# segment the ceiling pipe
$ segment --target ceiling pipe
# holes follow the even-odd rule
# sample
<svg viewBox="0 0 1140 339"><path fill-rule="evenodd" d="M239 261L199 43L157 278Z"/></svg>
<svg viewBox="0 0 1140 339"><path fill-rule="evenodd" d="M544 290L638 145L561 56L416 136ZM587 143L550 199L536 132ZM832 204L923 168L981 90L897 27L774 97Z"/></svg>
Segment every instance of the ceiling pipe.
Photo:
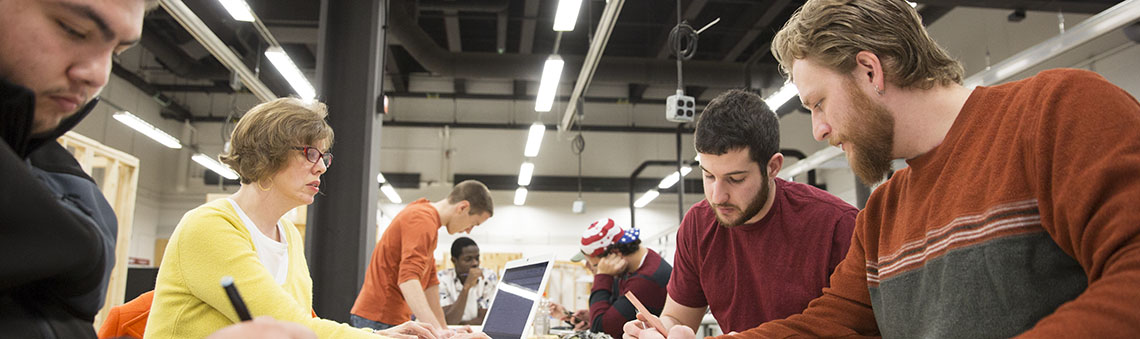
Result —
<svg viewBox="0 0 1140 339"><path fill-rule="evenodd" d="M1120 3L1083 21L1079 24L1054 37L1033 46L983 71L971 76L964 81L965 87L987 86L997 84L1013 76L1105 34L1133 23L1140 18L1140 0L1129 0Z"/></svg>
<svg viewBox="0 0 1140 339"><path fill-rule="evenodd" d="M215 66L211 63L201 62L194 59L182 52L180 48L158 34L156 29L144 29L140 39L140 44L148 51L156 57L159 62L174 74L182 78L200 80L229 80L231 76L230 71Z"/></svg>
<svg viewBox="0 0 1140 339"><path fill-rule="evenodd" d="M200 18L190 10L182 0L160 0L161 6L225 66L237 75L244 85L257 97L264 102L278 98L243 62L214 32L210 30Z"/></svg>
<svg viewBox="0 0 1140 339"><path fill-rule="evenodd" d="M606 4L592 39L585 59L583 63L563 116L558 128L559 134L569 129L578 109L579 100L583 95L592 80L598 65L601 59L613 28L616 24L625 0L609 0ZM680 67L679 59L676 64L679 71Z"/></svg>
<svg viewBox="0 0 1140 339"><path fill-rule="evenodd" d="M473 12L495 13L507 10L510 4L510 0L474 0L454 1L432 0L422 0L418 2L418 10L451 10Z"/></svg>
<svg viewBox="0 0 1140 339"><path fill-rule="evenodd" d="M534 54L530 55L465 52L452 53L442 48L412 19L416 10L414 2L406 0L391 0L392 14L389 18L389 30L391 37L400 42L410 55L430 72L442 76L461 78L539 80L547 54ZM674 61L651 58L615 57L607 56L599 62L593 81L601 83L630 83L675 85L676 66ZM685 63L687 85L721 88L738 87L745 77L745 63L710 61L690 61ZM561 55L568 65L562 72L566 74L578 74L584 57ZM759 67L753 67L752 75L755 79L767 76Z"/></svg>

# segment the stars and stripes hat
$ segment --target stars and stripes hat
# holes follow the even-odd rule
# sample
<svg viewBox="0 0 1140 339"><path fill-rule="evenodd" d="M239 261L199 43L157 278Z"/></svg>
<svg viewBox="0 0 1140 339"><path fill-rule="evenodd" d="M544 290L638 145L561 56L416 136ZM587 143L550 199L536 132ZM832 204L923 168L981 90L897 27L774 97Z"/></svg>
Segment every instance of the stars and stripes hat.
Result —
<svg viewBox="0 0 1140 339"><path fill-rule="evenodd" d="M618 226L614 220L609 218L605 218L592 223L584 232L580 241L581 251L571 258L572 261L577 262L585 259L586 256L599 256L603 254L606 248L615 243L628 243L639 239L640 229L635 229L625 230Z"/></svg>

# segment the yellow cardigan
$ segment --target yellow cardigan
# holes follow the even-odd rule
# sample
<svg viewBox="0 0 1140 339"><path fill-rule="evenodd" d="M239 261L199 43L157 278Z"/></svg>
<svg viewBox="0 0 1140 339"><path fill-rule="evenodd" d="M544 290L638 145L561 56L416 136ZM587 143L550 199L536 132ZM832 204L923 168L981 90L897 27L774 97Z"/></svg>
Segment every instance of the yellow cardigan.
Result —
<svg viewBox="0 0 1140 339"><path fill-rule="evenodd" d="M238 322L238 317L219 281L224 275L232 276L250 312L254 317L268 315L279 320L298 323L311 329L321 338L385 338L338 322L311 317L312 285L299 232L289 220L281 219L288 245L289 266L285 284L278 285L258 258L249 232L242 224L240 217L226 199L218 199L187 212L174 231L166 249L157 277L154 299L146 327L145 338L202 338L226 326Z"/></svg>

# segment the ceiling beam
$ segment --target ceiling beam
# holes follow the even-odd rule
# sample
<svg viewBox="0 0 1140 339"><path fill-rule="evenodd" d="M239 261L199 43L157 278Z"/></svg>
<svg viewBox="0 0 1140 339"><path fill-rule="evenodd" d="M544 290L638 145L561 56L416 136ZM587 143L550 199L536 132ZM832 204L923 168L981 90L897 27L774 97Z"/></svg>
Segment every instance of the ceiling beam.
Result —
<svg viewBox="0 0 1140 339"><path fill-rule="evenodd" d="M526 0L524 7L524 16L520 35L519 48L519 54L532 54L536 30L538 12L540 3L539 0Z"/></svg>
<svg viewBox="0 0 1140 339"><path fill-rule="evenodd" d="M1040 11L1055 12L1059 10L1063 12L1072 13L1095 14L1103 11L1120 2L1113 0L1007 0L1003 1L983 0L919 0L918 3L929 6L950 7L960 6L999 9L1022 9L1030 11Z"/></svg>
<svg viewBox="0 0 1140 339"><path fill-rule="evenodd" d="M535 175L527 189L533 192L578 192L580 179L582 192L607 193L626 193L630 191L630 177L589 177L563 176L545 176ZM476 174L455 174L452 182L460 182L464 180L477 180L484 184L491 190L513 191L518 188L518 175ZM685 193L703 194L703 179L684 179ZM662 178L646 178L638 179L634 185L634 191L644 191L657 186ZM678 184L668 189L662 189L660 193L669 193L676 192Z"/></svg>
<svg viewBox="0 0 1140 339"><path fill-rule="evenodd" d="M409 75L401 71L398 61L392 51L393 46L388 46L385 50L386 55L384 64L392 84L392 91L399 93L408 92Z"/></svg>
<svg viewBox="0 0 1140 339"><path fill-rule="evenodd" d="M698 86L685 86L684 90L686 95L696 98L700 98L703 93L707 91L708 87Z"/></svg>
<svg viewBox="0 0 1140 339"><path fill-rule="evenodd" d="M628 85L628 97L631 102L642 101L645 93L649 86L650 85L644 84L640 84L632 83Z"/></svg>
<svg viewBox="0 0 1140 339"><path fill-rule="evenodd" d="M458 11L454 10L444 10L444 20L449 52L462 52L460 28L458 15Z"/></svg>
<svg viewBox="0 0 1140 339"><path fill-rule="evenodd" d="M929 26L936 21L951 11L954 8L952 7L929 5L923 5L921 9L918 11L922 19L924 26Z"/></svg>
<svg viewBox="0 0 1140 339"><path fill-rule="evenodd" d="M527 86L528 84L526 80L521 80L517 79L514 80L512 85L513 89L513 93L515 97L525 97L527 94Z"/></svg>
<svg viewBox="0 0 1140 339"><path fill-rule="evenodd" d="M467 94L467 83L466 79L457 78L453 80L453 90L456 95L463 95Z"/></svg>
<svg viewBox="0 0 1140 339"><path fill-rule="evenodd" d="M530 95L486 94L475 94L469 93L465 94L445 93L408 92L406 93L385 93L391 98L416 98L439 99L458 99L481 100L514 101L531 101L536 100L536 96ZM642 98L635 100L631 98L593 97L585 97L584 101L588 103L616 103L639 104L648 104L663 105L665 98ZM697 100L696 105L701 108L709 102L706 100ZM569 100L569 96L560 96L555 98L558 101L565 102Z"/></svg>
<svg viewBox="0 0 1140 339"><path fill-rule="evenodd" d="M671 53L669 39L669 35L674 26L667 26L658 34L658 38L654 41L660 42L657 46L655 54L651 54L650 57L655 57L658 59L666 59ZM691 0L688 4L683 13L682 20L688 20L691 27L697 24L693 22L705 7L709 1L707 0ZM674 7L673 11L668 18L671 19L676 17L676 8ZM700 27L694 27L696 30Z"/></svg>
<svg viewBox="0 0 1140 339"><path fill-rule="evenodd" d="M765 9L762 16L757 20L754 23L741 39L725 56L722 60L729 62L734 62L743 52L758 36L762 32L768 29L774 20L788 5L791 0L774 0L772 4Z"/></svg>
<svg viewBox="0 0 1140 339"><path fill-rule="evenodd" d="M172 119L181 121L190 120L194 118L193 114L187 109L162 93L144 79L131 71L125 68L117 62L113 62L112 69L112 73L158 101L162 107L161 114L162 118Z"/></svg>

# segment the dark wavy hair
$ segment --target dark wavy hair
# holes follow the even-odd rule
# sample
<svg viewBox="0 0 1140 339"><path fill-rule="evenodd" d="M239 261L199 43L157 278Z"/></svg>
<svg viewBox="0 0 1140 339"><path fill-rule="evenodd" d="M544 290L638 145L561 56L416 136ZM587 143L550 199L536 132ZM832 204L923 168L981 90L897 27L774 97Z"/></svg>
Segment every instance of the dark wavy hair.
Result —
<svg viewBox="0 0 1140 339"><path fill-rule="evenodd" d="M640 249L641 240L639 239L629 243L614 243L608 246L602 256L603 257L612 253L619 253L624 256L625 255L629 255L634 253Z"/></svg>

